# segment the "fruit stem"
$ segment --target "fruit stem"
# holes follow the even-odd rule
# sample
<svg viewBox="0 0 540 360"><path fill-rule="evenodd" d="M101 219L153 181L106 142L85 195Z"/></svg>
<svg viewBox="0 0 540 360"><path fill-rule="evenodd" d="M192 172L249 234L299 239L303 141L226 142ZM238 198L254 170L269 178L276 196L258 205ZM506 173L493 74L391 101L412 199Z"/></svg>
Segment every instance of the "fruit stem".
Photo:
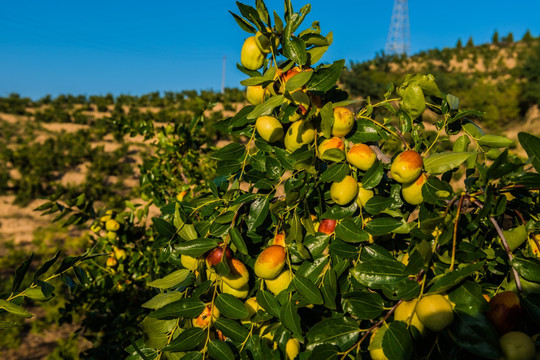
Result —
<svg viewBox="0 0 540 360"><path fill-rule="evenodd" d="M450 116L449 114L445 114L445 118L443 126L441 126L441 127L437 132L436 138L434 140L428 148L424 153L423 155L424 157L427 156L432 147L436 144L440 136L440 135L445 128L447 124L449 116Z"/></svg>
<svg viewBox="0 0 540 360"><path fill-rule="evenodd" d="M394 136L402 140L402 141L405 140L401 137L395 132L384 125L380 123L369 117L361 115L357 115L358 120L359 119L363 119L368 120L372 122L376 125L382 128ZM408 145L408 144L405 143L406 147L409 149L410 149Z"/></svg>
<svg viewBox="0 0 540 360"><path fill-rule="evenodd" d="M246 146L246 153L245 157L242 162L242 166L239 178L237 178L241 181L245 170L246 162L247 164L247 159L250 154L250 148L251 144L254 139L256 131L256 129L254 126L253 131L251 137Z"/></svg>

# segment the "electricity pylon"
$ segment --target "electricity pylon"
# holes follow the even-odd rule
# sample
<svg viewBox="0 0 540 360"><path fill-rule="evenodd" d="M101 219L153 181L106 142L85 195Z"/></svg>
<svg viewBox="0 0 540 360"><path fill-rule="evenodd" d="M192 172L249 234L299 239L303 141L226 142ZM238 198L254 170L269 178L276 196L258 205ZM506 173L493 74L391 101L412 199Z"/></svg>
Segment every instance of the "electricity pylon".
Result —
<svg viewBox="0 0 540 360"><path fill-rule="evenodd" d="M400 55L409 53L410 49L410 29L408 9L408 0L394 0L394 3L390 26L386 43L385 50L385 55Z"/></svg>

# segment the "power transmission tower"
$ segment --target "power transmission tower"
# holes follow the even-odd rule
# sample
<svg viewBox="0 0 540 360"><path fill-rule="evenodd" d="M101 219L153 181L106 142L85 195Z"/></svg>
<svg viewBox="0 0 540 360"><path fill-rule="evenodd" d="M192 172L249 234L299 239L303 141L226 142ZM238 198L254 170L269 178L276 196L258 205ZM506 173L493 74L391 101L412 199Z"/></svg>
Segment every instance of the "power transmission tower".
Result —
<svg viewBox="0 0 540 360"><path fill-rule="evenodd" d="M408 0L394 0L394 3L390 26L385 48L385 55L400 55L409 53L410 49L410 29L408 7Z"/></svg>

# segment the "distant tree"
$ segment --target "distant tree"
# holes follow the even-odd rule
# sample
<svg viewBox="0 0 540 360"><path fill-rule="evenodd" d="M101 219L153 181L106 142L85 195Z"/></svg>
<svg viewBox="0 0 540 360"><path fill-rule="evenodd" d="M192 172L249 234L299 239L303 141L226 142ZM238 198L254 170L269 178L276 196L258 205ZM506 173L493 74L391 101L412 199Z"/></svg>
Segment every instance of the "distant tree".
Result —
<svg viewBox="0 0 540 360"><path fill-rule="evenodd" d="M467 42L466 47L469 48L474 47L474 44L472 36L470 36Z"/></svg>
<svg viewBox="0 0 540 360"><path fill-rule="evenodd" d="M520 72L525 80L523 87L522 104L522 109L526 111L531 105L540 105L540 45L536 45L533 49L532 53L524 62Z"/></svg>
<svg viewBox="0 0 540 360"><path fill-rule="evenodd" d="M528 28L527 30L523 36L522 39L522 41L527 42L531 42L529 41L533 40L533 36L532 36L530 31Z"/></svg>
<svg viewBox="0 0 540 360"><path fill-rule="evenodd" d="M510 44L514 42L513 32L509 32L507 36L502 39L504 43Z"/></svg>
<svg viewBox="0 0 540 360"><path fill-rule="evenodd" d="M462 42L460 38L459 37L456 44L456 48L460 50L463 47Z"/></svg>
<svg viewBox="0 0 540 360"><path fill-rule="evenodd" d="M492 37L492 43L494 44L498 44L499 42L499 35L497 30L496 29Z"/></svg>

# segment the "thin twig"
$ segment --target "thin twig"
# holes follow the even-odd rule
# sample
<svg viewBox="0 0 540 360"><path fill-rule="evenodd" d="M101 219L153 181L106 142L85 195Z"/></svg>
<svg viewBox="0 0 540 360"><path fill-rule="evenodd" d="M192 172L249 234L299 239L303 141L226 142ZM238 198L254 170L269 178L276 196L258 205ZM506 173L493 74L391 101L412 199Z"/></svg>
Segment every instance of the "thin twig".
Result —
<svg viewBox="0 0 540 360"><path fill-rule="evenodd" d="M453 239L451 260L450 271L453 271L455 263L456 246L457 242L457 235L459 220L460 218L463 201L465 194L462 194L459 201L457 211L454 227Z"/></svg>
<svg viewBox="0 0 540 360"><path fill-rule="evenodd" d="M490 220L497 232L499 236L509 259L512 269L513 275L515 279L517 289L521 293L523 292L520 279L519 280L519 275L517 271L512 264L513 260L513 255L506 239L499 225L493 216L490 216ZM473 201L478 207L483 208L483 205L477 200Z"/></svg>
<svg viewBox="0 0 540 360"><path fill-rule="evenodd" d="M378 146L374 145L370 145L369 147L376 153L377 157L382 163L387 164L391 162L391 160L388 156L384 154Z"/></svg>

